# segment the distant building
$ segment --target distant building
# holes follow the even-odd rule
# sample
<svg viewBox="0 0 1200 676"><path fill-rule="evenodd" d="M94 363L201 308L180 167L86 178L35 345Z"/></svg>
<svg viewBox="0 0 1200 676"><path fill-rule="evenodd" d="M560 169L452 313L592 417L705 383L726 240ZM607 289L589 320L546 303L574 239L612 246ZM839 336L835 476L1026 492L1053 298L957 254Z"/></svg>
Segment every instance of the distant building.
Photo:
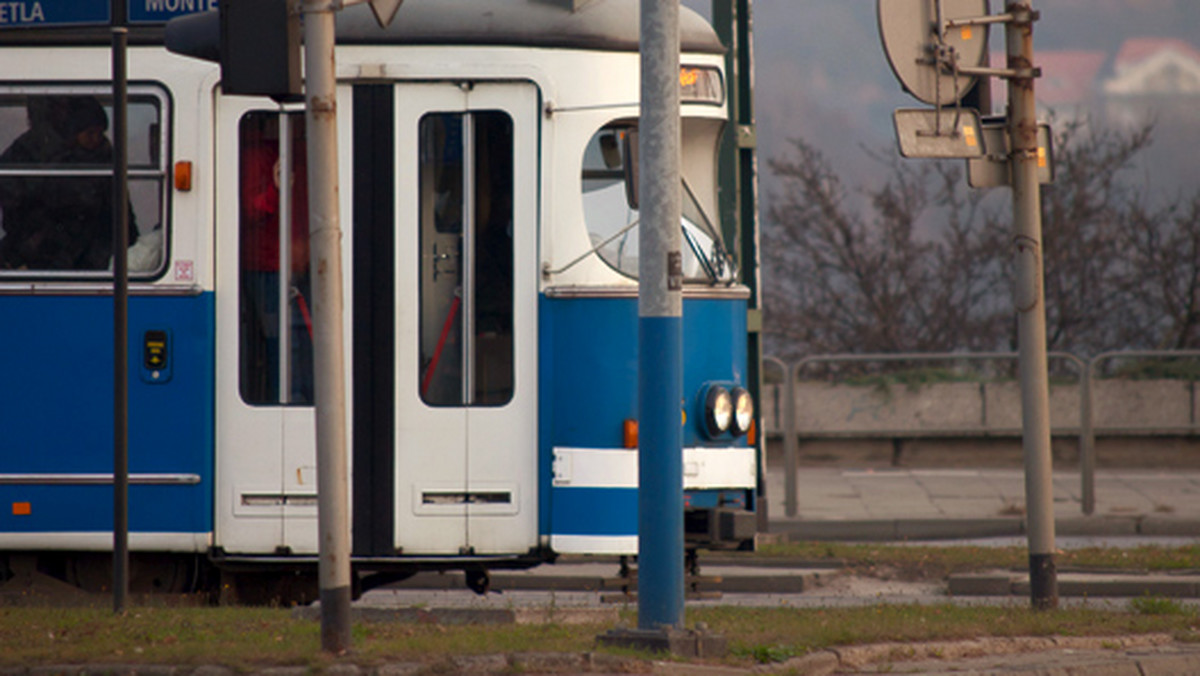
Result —
<svg viewBox="0 0 1200 676"><path fill-rule="evenodd" d="M1035 62L1042 72L1042 77L1034 84L1041 117L1046 115L1046 111L1053 111L1055 120L1060 124L1071 120L1084 121L1093 114L1097 98L1100 73L1108 58L1106 52L1095 50L1041 50L1035 54Z"/></svg>
<svg viewBox="0 0 1200 676"><path fill-rule="evenodd" d="M1141 37L1127 40L1122 46L1113 63L1113 75L1103 83L1108 119L1110 123L1123 126L1134 126L1153 120L1162 125L1187 122L1196 119L1195 105L1200 101L1200 51L1186 42L1178 39Z"/></svg>
<svg viewBox="0 0 1200 676"><path fill-rule="evenodd" d="M1168 95L1200 95L1200 52L1181 39L1131 38L1122 45L1113 64L1113 77L1104 82L1104 91L1109 96L1118 97Z"/></svg>

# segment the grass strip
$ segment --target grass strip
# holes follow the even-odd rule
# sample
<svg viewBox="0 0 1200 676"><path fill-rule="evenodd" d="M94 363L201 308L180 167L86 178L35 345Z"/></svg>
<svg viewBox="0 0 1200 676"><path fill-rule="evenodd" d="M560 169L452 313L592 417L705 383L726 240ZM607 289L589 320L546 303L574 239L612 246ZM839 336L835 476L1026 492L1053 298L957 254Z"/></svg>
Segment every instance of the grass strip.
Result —
<svg viewBox="0 0 1200 676"><path fill-rule="evenodd" d="M295 618L287 609L153 607L134 609L122 616L96 608L5 608L0 615L0 665L79 664L167 664L181 666L216 664L243 671L270 665L308 666L319 670L334 660L320 651L319 622ZM727 661L734 664L775 661L832 646L884 642L947 640L992 636L1108 636L1166 632L1185 640L1195 640L1198 621L1195 610L1166 599L1134 600L1125 611L1078 608L1041 612L1015 607L936 605L879 605L867 607L802 609L784 606L767 608L713 607L688 610L687 623L702 622L730 639L731 654ZM399 661L435 662L453 656L539 652L543 653L595 651L595 637L613 627L605 625L485 625L447 626L435 624L357 623L353 630L355 647L350 661L366 666Z"/></svg>
<svg viewBox="0 0 1200 676"><path fill-rule="evenodd" d="M830 542L799 542L761 546L755 556L766 558L786 558L850 569L854 572L867 575L877 574L884 569L906 579L943 579L952 574L974 572L993 569L1024 569L1028 567L1027 548L1018 546L993 547L973 546L914 546L887 544L853 544ZM1127 570L1153 572L1181 571L1195 569L1200 565L1200 545L1172 547L1144 545L1128 549L1092 547L1059 551L1055 557L1059 569L1074 568L1084 570L1109 571Z"/></svg>
<svg viewBox="0 0 1200 676"><path fill-rule="evenodd" d="M1169 633L1184 641L1195 640L1197 620L1196 611L1164 599L1158 599L1124 611L1081 608L1037 611L1024 607L894 604L863 607L810 609L773 608L759 609L723 607L689 610L689 618L707 622L712 629L730 636L731 651L740 658L758 662L780 661L824 648L871 643L963 640L985 637L1119 636L1153 633Z"/></svg>

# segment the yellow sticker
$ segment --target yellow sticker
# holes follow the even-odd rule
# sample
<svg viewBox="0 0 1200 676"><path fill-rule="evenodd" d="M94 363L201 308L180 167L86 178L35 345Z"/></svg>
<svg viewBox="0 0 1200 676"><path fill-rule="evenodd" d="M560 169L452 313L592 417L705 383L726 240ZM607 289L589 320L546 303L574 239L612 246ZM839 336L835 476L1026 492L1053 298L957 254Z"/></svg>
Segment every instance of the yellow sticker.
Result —
<svg viewBox="0 0 1200 676"><path fill-rule="evenodd" d="M968 41L972 39L972 31L970 26L965 26L961 28L960 36L961 35L961 40Z"/></svg>
<svg viewBox="0 0 1200 676"><path fill-rule="evenodd" d="M970 126L963 127L963 134L968 147L974 147L978 144L975 135L974 128Z"/></svg>
<svg viewBox="0 0 1200 676"><path fill-rule="evenodd" d="M1045 168L1047 164L1047 157L1046 148L1039 146L1037 149L1037 164L1039 168Z"/></svg>

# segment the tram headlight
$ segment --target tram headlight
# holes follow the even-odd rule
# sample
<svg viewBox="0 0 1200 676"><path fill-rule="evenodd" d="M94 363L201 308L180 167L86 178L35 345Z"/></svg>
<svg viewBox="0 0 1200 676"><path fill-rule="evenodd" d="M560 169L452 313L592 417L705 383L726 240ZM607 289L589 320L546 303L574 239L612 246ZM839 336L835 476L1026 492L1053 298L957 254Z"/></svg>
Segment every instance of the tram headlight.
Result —
<svg viewBox="0 0 1200 676"><path fill-rule="evenodd" d="M733 401L729 391L725 387L718 385L713 385L708 388L705 398L705 428L709 437L716 437L729 430L733 417Z"/></svg>
<svg viewBox="0 0 1200 676"><path fill-rule="evenodd" d="M731 432L736 437L746 434L749 430L754 418L754 405L752 397L746 389L739 386L733 388L730 394L732 401L732 411Z"/></svg>

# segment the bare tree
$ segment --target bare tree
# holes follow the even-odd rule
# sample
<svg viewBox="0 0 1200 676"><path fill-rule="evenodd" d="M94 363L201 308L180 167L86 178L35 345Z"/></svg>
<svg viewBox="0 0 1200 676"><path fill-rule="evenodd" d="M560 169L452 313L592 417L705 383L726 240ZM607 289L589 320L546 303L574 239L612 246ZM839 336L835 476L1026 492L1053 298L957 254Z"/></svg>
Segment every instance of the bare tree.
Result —
<svg viewBox="0 0 1200 676"><path fill-rule="evenodd" d="M1063 350L1086 355L1123 346L1130 319L1129 297L1122 286L1129 277L1128 261L1122 250L1131 209L1138 203L1138 191L1122 180L1131 167L1134 157L1149 145L1153 133L1151 124L1127 133L1099 130L1084 121L1065 124L1055 139L1056 180L1042 189L1044 278L1047 320L1047 343L1051 350Z"/></svg>
<svg viewBox="0 0 1200 676"><path fill-rule="evenodd" d="M768 341L773 352L793 357L803 353L931 351L989 348L1004 336L1006 311L997 298L997 286L1002 282L1001 265L994 253L999 239L982 225L979 201L963 195L961 169L945 163L893 164L892 178L879 188L851 194L819 151L801 140L794 140L792 156L770 160L770 167L784 187L782 194L773 196L764 231L764 260L769 272L765 285Z"/></svg>
<svg viewBox="0 0 1200 676"><path fill-rule="evenodd" d="M789 155L769 162L783 189L772 197L764 228L766 335L770 352L789 358L821 352L881 352L1015 349L1015 324L1012 306L1011 221L1007 191L971 191L963 182L961 163L887 160L891 178L879 187L848 190L819 151L797 139ZM1042 190L1044 278L1049 348L1083 355L1123 348L1187 348L1200 346L1200 195L1152 208L1143 190L1127 179L1135 158L1152 140L1151 123L1128 132L1098 131L1086 123L1067 123L1056 137L1056 179Z"/></svg>
<svg viewBox="0 0 1200 676"><path fill-rule="evenodd" d="M1119 281L1122 295L1128 300L1120 321L1122 346L1158 349L1194 349L1200 346L1200 193L1190 199L1164 208L1151 209L1139 202L1132 205L1127 214L1120 244L1122 255L1126 261L1124 277Z"/></svg>

